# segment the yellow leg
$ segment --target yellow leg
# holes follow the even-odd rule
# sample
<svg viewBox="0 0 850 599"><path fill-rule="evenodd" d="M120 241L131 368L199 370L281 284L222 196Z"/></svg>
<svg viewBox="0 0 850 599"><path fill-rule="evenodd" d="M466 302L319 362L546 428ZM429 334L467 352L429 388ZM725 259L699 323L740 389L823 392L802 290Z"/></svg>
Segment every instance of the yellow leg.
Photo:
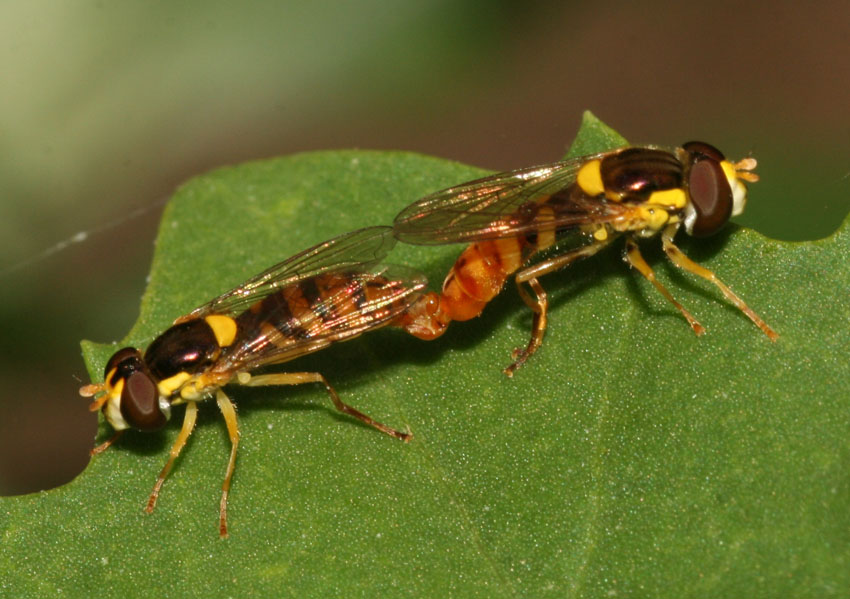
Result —
<svg viewBox="0 0 850 599"><path fill-rule="evenodd" d="M336 392L324 376L319 373L303 372L291 373L270 374L251 377L246 380L239 378L239 382L248 386L285 385L295 385L309 383L320 383L324 385L336 409L344 413L352 416L384 433L407 442L412 438L412 433L398 431L372 419L368 416L341 401Z"/></svg>
<svg viewBox="0 0 850 599"><path fill-rule="evenodd" d="M677 266L687 271L697 275L713 283L721 290L725 297L740 310L774 342L780 336L770 327L717 277L714 273L691 260L673 243L673 238L677 230L677 226L671 226L666 228L662 234L663 249L670 260Z"/></svg>
<svg viewBox="0 0 850 599"><path fill-rule="evenodd" d="M637 243L629 237L626 241L626 251L625 256L626 260L644 276L649 281L655 286L657 290L681 312L697 335L701 335L705 333L705 328L678 302L674 298L670 292L658 281L654 272L641 255Z"/></svg>
<svg viewBox="0 0 850 599"><path fill-rule="evenodd" d="M170 451L169 458L161 472L155 484L145 509L146 513L152 513L154 508L161 488L176 459L185 445L194 428L197 414L197 406L195 402L187 402L183 424L180 432Z"/></svg>
<svg viewBox="0 0 850 599"><path fill-rule="evenodd" d="M222 494L220 504L220 536L224 538L228 537L226 512L227 510L227 501L232 477L235 467L235 462L239 438L237 418L235 408L233 404L223 391L218 389L216 393L216 397L218 405L224 417L231 443L231 452L224 481L222 487Z"/></svg>

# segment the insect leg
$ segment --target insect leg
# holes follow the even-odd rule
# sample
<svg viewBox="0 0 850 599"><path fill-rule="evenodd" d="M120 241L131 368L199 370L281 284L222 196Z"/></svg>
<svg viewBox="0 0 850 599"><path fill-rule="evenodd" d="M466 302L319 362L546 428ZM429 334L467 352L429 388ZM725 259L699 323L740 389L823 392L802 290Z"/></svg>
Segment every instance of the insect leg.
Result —
<svg viewBox="0 0 850 599"><path fill-rule="evenodd" d="M534 298L527 292L519 280L514 279L520 296L533 312L532 335L525 349L519 348L514 349L512 357L515 361L502 371L511 378L516 370L523 365L526 361L541 345L547 324L548 299L545 291L535 277L526 281L534 293Z"/></svg>
<svg viewBox="0 0 850 599"><path fill-rule="evenodd" d="M611 243L615 237L610 235L605 241L595 241L589 244L574 250L548 259L532 266L519 271L515 277L517 282L525 282L565 267L579 259L592 256Z"/></svg>
<svg viewBox="0 0 850 599"><path fill-rule="evenodd" d="M120 430L115 432L115 433L111 438L90 450L90 456L94 456L99 454L106 450L110 446L121 437L125 430Z"/></svg>
<svg viewBox="0 0 850 599"><path fill-rule="evenodd" d="M514 279L520 296L529 308L534 312L531 337L525 349L517 348L512 354L514 362L502 371L510 378L541 345L547 325L548 298L544 290L538 281L538 277L564 267L579 259L593 255L609 244L613 236L603 241L597 241L577 249L549 259L518 272ZM523 287L522 283L527 283L534 293L534 297Z"/></svg>
<svg viewBox="0 0 850 599"><path fill-rule="evenodd" d="M665 228L662 234L663 249L670 260L677 266L687 271L697 275L713 283L721 290L725 297L740 310L773 341L777 340L779 335L735 294L711 271L691 260L672 242L677 229L676 225Z"/></svg>
<svg viewBox="0 0 850 599"><path fill-rule="evenodd" d="M239 435L236 412L233 404L220 388L216 393L216 397L218 405L224 417L231 443L231 452L224 481L222 487L222 494L220 504L220 536L225 539L228 535L226 514L228 497L231 481L235 466L236 455L239 439Z"/></svg>
<svg viewBox="0 0 850 599"><path fill-rule="evenodd" d="M342 402L336 392L324 376L315 372L294 372L290 373L269 374L250 377L247 381L239 380L239 382L248 386L283 385L295 385L307 383L320 383L324 385L335 407L339 411L352 416L384 433L407 442L412 438L412 433L398 431L388 426L374 420L351 406Z"/></svg>
<svg viewBox="0 0 850 599"><path fill-rule="evenodd" d="M655 273L641 255L637 243L631 238L627 238L625 250L624 259L635 268L650 282L655 286L657 290L681 312L697 335L701 335L705 333L705 329L672 295L657 279Z"/></svg>
<svg viewBox="0 0 850 599"><path fill-rule="evenodd" d="M183 424L180 432L170 451L169 458L158 477L145 509L146 513L152 513L154 508L161 488L176 459L185 445L194 428L197 414L197 407L196 402L187 402Z"/></svg>

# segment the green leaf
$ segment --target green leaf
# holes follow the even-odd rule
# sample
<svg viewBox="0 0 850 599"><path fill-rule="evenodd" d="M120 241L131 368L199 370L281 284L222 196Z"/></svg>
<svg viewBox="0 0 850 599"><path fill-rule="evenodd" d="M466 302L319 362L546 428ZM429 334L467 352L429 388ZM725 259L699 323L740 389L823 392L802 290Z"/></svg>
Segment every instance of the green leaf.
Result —
<svg viewBox="0 0 850 599"><path fill-rule="evenodd" d="M584 156L629 145L627 140L614 130L601 121L589 111L585 111L579 131L565 158L570 158Z"/></svg>
<svg viewBox="0 0 850 599"><path fill-rule="evenodd" d="M442 339L427 344L394 329L378 331L280 367L325 373L344 400L391 426L412 428L414 441L403 444L335 412L322 388L229 389L240 410L241 444L230 499L230 539L217 538L218 498L230 444L214 403L203 404L197 429L164 486L155 514L141 510L179 428L180 413L162 434L128 433L69 485L48 492L0 500L0 594L7 596L247 596L590 597L613 596L728 597L840 597L850 593L850 381L846 256L850 254L850 224L826 240L783 244L735 227L710 240L680 240L684 251L717 273L782 335L773 344L710 285L669 267L652 239L643 245L660 278L709 330L698 339L677 312L611 250L543 280L551 301L550 324L542 349L510 380L501 373L513 348L527 342L530 314L510 285L477 320L454 324ZM138 322L123 343L144 345L176 317L294 252L356 227L389 222L400 208L428 192L482 175L482 170L407 153L350 151L305 154L218 170L188 182L175 196L162 220L151 276ZM461 248L399 246L390 260L422 267L437 285ZM96 381L113 347L84 343L85 357ZM580 138L603 133L588 117ZM598 151L622 143L614 140L581 151ZM766 201L755 185L750 201Z"/></svg>

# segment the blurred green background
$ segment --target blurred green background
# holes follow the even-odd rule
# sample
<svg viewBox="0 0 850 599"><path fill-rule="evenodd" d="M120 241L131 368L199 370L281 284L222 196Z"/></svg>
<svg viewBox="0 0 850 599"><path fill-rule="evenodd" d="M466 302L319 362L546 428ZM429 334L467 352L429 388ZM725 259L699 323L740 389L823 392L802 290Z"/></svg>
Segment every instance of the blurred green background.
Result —
<svg viewBox="0 0 850 599"><path fill-rule="evenodd" d="M0 494L22 493L65 483L86 465L96 423L76 389L87 380L77 345L81 338L106 341L122 337L136 317L163 202L182 181L218 166L301 151L350 147L413 150L501 171L560 158L576 131L582 111L588 108L635 143L675 145L696 137L716 145L730 156L756 155L762 180L752 190L748 211L738 222L783 240L822 238L836 228L850 209L850 54L847 47L850 4L838 1L816 3L559 3L410 0L403 2L205 2L5 2L0 5L0 318L2 322L0 380Z"/></svg>

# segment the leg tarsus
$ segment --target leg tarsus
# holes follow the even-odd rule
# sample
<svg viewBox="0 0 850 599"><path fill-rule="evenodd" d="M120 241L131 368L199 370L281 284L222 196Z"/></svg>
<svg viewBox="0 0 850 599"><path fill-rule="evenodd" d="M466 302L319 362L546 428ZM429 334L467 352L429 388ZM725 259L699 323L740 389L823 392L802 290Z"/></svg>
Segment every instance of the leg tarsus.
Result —
<svg viewBox="0 0 850 599"><path fill-rule="evenodd" d="M515 280L519 294L528 307L533 311L533 317L531 337L525 348L515 348L512 354L513 362L502 371L510 378L541 345L547 325L548 303L548 296L536 278L532 278L527 281L535 295L531 296L518 280Z"/></svg>
<svg viewBox="0 0 850 599"><path fill-rule="evenodd" d="M642 256L639 250L637 243L631 238L627 238L624 257L627 262L637 270L643 276L670 302L677 308L686 319L694 331L698 336L705 333L705 329L672 295L657 279L655 273Z"/></svg>
<svg viewBox="0 0 850 599"><path fill-rule="evenodd" d="M195 402L187 402L183 424L180 432L170 451L169 458L159 475L149 498L145 511L148 513L153 513L160 490L175 461L186 443L194 428L197 414L197 406Z"/></svg>
<svg viewBox="0 0 850 599"><path fill-rule="evenodd" d="M125 431L124 430L120 430L115 432L113 436L106 441L98 445L90 450L90 456L94 456L99 454L103 452L121 437Z"/></svg>
<svg viewBox="0 0 850 599"><path fill-rule="evenodd" d="M678 226L667 227L662 234L662 245L667 256L676 266L703 278L711 282L718 287L727 299L747 316L754 324L760 328L771 341L776 341L779 335L741 299L710 270L700 265L689 258L672 242Z"/></svg>
<svg viewBox="0 0 850 599"><path fill-rule="evenodd" d="M234 405L224 392L219 389L216 393L217 402L225 420L231 445L231 451L224 481L222 485L222 494L220 504L220 537L225 539L228 535L227 526L227 503L231 481L235 468L235 462L239 440L238 422Z"/></svg>

